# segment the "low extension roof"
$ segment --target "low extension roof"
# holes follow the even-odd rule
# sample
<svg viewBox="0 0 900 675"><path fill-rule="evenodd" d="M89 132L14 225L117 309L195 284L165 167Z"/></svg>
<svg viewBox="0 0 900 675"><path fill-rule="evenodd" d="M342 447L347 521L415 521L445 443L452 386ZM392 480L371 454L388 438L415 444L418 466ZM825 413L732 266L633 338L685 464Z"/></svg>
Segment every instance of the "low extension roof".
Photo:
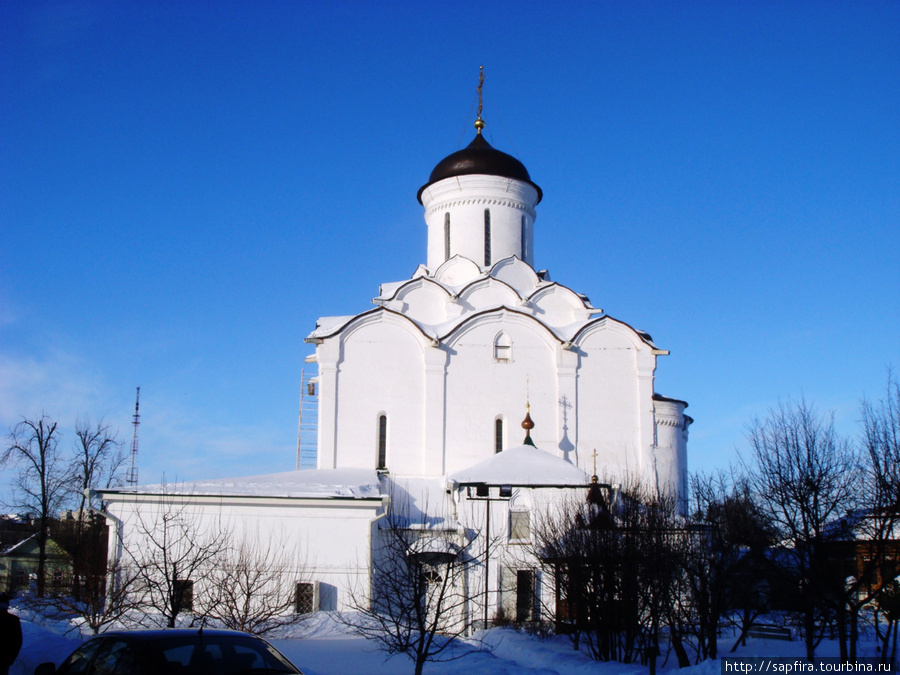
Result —
<svg viewBox="0 0 900 675"><path fill-rule="evenodd" d="M226 479L217 479L157 485L150 485L101 490L104 495L175 495L241 497L272 497L326 499L381 499L381 493L377 472L372 469L308 469L281 473Z"/></svg>

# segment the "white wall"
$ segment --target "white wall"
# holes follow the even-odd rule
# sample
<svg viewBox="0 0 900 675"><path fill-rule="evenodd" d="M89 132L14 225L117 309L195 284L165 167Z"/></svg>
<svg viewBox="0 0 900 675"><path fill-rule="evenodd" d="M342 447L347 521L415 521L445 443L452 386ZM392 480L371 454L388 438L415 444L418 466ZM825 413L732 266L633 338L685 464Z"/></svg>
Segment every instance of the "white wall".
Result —
<svg viewBox="0 0 900 675"><path fill-rule="evenodd" d="M110 554L128 562L130 552L151 551L155 546L146 535L153 523L161 523L163 515L180 514L188 523L197 540L223 532L227 533L232 546L237 547L241 541L267 548L270 541L281 545L296 561L297 581L315 581L333 586L337 609L346 608L351 592L368 592L370 543L372 523L381 505L380 500L326 500L238 497L205 497L197 495L152 495L106 494L109 514L123 523L120 528L111 528ZM203 577L193 580L195 597L205 591ZM117 531L122 537L121 545L116 541Z"/></svg>

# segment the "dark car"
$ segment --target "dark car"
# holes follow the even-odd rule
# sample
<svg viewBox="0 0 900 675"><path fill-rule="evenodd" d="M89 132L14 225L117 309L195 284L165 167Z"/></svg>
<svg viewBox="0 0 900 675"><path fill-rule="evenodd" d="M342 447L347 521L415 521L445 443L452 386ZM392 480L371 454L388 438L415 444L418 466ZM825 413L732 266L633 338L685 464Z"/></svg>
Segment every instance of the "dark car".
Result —
<svg viewBox="0 0 900 675"><path fill-rule="evenodd" d="M302 673L264 639L236 631L205 629L166 629L162 630L114 631L95 636L76 649L57 669L53 663L42 663L35 671L35 675L156 675L264 675L285 673L298 674Z"/></svg>

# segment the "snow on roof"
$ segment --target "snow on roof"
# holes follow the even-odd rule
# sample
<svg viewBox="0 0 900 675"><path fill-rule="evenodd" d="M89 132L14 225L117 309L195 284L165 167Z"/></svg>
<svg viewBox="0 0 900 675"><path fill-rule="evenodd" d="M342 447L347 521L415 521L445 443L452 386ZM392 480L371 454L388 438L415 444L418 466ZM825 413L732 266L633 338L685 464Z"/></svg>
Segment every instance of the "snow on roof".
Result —
<svg viewBox="0 0 900 675"><path fill-rule="evenodd" d="M588 474L569 462L529 445L522 445L513 447L496 454L484 461L451 475L451 479L462 485L483 483L490 485L510 485L522 487L561 487L586 486L589 482Z"/></svg>
<svg viewBox="0 0 900 675"><path fill-rule="evenodd" d="M36 533L24 539L11 545L0 551L0 555L5 556L10 555L15 552L18 548L22 547L25 543L37 537Z"/></svg>
<svg viewBox="0 0 900 675"><path fill-rule="evenodd" d="M382 283L380 286L380 292L377 299L391 298L399 288L409 282L411 280L402 280L402 281Z"/></svg>
<svg viewBox="0 0 900 675"><path fill-rule="evenodd" d="M447 494L446 480L441 478L392 477L383 475L384 491L391 499L390 511L394 521L409 529L437 530L456 530L459 524L452 516L452 507Z"/></svg>
<svg viewBox="0 0 900 675"><path fill-rule="evenodd" d="M445 559L456 557L462 549L460 545L447 539L444 535L420 537L411 543L407 555L430 556L433 561L435 557L440 557Z"/></svg>
<svg viewBox="0 0 900 675"><path fill-rule="evenodd" d="M317 319L316 328L306 339L313 339L327 335L332 332L335 328L347 323L358 315L347 315L343 316L337 316L321 317Z"/></svg>
<svg viewBox="0 0 900 675"><path fill-rule="evenodd" d="M381 495L377 473L368 469L309 469L304 470L237 478L207 480L160 485L149 485L102 491L106 493L127 494L177 494L304 498L333 498L378 499Z"/></svg>

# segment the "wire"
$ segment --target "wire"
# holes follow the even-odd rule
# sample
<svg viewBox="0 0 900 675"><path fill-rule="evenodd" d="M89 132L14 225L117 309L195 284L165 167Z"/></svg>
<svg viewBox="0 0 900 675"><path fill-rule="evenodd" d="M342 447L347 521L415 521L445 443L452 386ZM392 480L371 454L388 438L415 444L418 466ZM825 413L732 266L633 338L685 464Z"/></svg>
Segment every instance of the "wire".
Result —
<svg viewBox="0 0 900 675"><path fill-rule="evenodd" d="M514 156L521 161L521 157L512 140L512 138L509 133L505 126L499 113L499 109L497 107L494 103L492 99L489 99L492 107L495 111L497 118L499 124L504 133L509 141Z"/></svg>

